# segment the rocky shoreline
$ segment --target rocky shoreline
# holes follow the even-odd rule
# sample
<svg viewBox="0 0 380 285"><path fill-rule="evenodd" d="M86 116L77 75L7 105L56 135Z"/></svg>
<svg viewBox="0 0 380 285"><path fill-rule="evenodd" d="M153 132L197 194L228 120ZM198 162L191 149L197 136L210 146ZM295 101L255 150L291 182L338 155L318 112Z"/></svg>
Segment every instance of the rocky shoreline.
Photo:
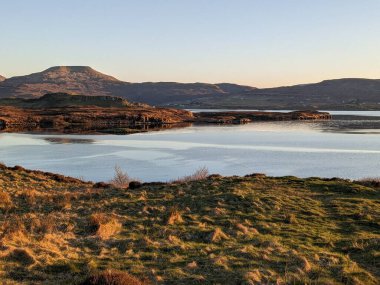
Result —
<svg viewBox="0 0 380 285"><path fill-rule="evenodd" d="M92 106L84 107L67 107L47 109L37 109L6 107L0 107L0 129L7 131L12 131L17 132L39 130L71 130L74 132L91 132L91 130L105 130L128 129L132 132L137 132L151 129L152 128L159 128L168 125L173 125L185 122L191 121L193 117L192 113L184 110L169 109L148 107L142 108L107 108Z"/></svg>
<svg viewBox="0 0 380 285"><path fill-rule="evenodd" d="M282 112L273 112L251 111L227 111L225 112L202 112L194 114L197 122L207 123L226 124L237 124L248 123L256 121L279 121L302 120L328 120L332 118L330 114L326 112L312 111L304 111Z"/></svg>

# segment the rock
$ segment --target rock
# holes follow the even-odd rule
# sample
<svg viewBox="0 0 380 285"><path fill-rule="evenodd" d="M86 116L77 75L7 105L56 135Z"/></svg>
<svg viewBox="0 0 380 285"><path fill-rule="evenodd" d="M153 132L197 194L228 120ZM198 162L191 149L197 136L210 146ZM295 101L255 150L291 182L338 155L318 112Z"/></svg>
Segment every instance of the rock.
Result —
<svg viewBox="0 0 380 285"><path fill-rule="evenodd" d="M21 171L25 171L26 169L21 166L17 165L11 168L12 170Z"/></svg>
<svg viewBox="0 0 380 285"><path fill-rule="evenodd" d="M195 116L195 122L203 123L226 124L241 124L248 123L252 121L271 121L294 120L327 120L333 118L330 114L326 112L310 111L298 111L285 113L283 112L271 112L249 111L228 111L224 112L203 112L194 114Z"/></svg>
<svg viewBox="0 0 380 285"><path fill-rule="evenodd" d="M106 189L108 188L112 188L112 185L108 183L102 182L98 182L99 183L95 183L93 186L93 188L106 188Z"/></svg>
<svg viewBox="0 0 380 285"><path fill-rule="evenodd" d="M245 177L262 178L268 177L265 175L267 174L259 173L253 173L251 174L245 175Z"/></svg>
<svg viewBox="0 0 380 285"><path fill-rule="evenodd" d="M223 176L219 174L212 174L207 177L210 179L218 179L223 178Z"/></svg>
<svg viewBox="0 0 380 285"><path fill-rule="evenodd" d="M132 189L136 189L141 188L143 184L141 182L137 181L132 181L129 183L129 187L127 188L134 190Z"/></svg>

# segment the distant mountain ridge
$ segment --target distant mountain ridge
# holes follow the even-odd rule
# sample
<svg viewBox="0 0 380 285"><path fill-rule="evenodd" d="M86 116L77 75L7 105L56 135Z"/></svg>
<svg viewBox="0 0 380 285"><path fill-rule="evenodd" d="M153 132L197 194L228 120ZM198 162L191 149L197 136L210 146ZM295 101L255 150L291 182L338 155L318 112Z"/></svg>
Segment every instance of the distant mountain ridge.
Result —
<svg viewBox="0 0 380 285"><path fill-rule="evenodd" d="M193 107L214 108L226 107L241 108L248 106L261 109L308 109L337 110L341 109L360 110L380 110L380 79L342 78L344 79L325 80L321 82L317 83L289 86L273 88L257 89L251 92L243 94L237 94L230 97L225 96L221 96L216 104L209 98L203 98L195 102L188 102L188 105L192 105Z"/></svg>
<svg viewBox="0 0 380 285"><path fill-rule="evenodd" d="M244 92L255 89L254 87L235 85L237 84L221 84L191 83L161 82L130 83L121 81L111 76L103 74L87 66L56 66L37 73L29 74L31 75L13 77L0 82L0 98L11 97L18 97L29 98L38 97L48 93L53 93L66 92L74 94L90 95L105 95L120 96L130 100L138 101L146 103L163 104L176 100L179 96L183 99L190 99L203 96L229 93L232 89L235 91Z"/></svg>
<svg viewBox="0 0 380 285"><path fill-rule="evenodd" d="M99 72L87 66L56 66L43 71L24 76L12 77L4 80L0 76L0 98L12 97L19 98L36 98L48 93L67 93L94 96L117 96L132 101L156 105L195 108L243 108L266 109L380 109L380 79L366 79L352 78L328 80L317 83L271 88L260 89L253 87L227 83L214 84L200 83L154 82L135 83L125 82L108 75Z"/></svg>
<svg viewBox="0 0 380 285"><path fill-rule="evenodd" d="M0 75L0 82L4 81L6 78L5 77Z"/></svg>

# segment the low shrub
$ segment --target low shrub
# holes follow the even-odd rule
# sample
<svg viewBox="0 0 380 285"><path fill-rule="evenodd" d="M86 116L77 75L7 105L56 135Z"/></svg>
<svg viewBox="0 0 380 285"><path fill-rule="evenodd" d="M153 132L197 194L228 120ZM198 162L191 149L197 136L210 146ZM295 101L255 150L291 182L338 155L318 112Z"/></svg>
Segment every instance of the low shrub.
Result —
<svg viewBox="0 0 380 285"><path fill-rule="evenodd" d="M171 182L177 183L181 183L195 181L203 180L207 178L209 174L209 170L205 167L200 167L202 168L197 169L193 174L179 178Z"/></svg>
<svg viewBox="0 0 380 285"><path fill-rule="evenodd" d="M128 187L130 182L131 182L131 179L128 174L121 169L120 166L115 166L115 173L113 179L110 180L110 183L116 187L122 188L126 188Z"/></svg>
<svg viewBox="0 0 380 285"><path fill-rule="evenodd" d="M138 181L131 181L129 184L129 189L137 189L142 187L142 183Z"/></svg>
<svg viewBox="0 0 380 285"><path fill-rule="evenodd" d="M380 187L380 177L366 177L368 178L363 178L357 181L361 184L368 186Z"/></svg>

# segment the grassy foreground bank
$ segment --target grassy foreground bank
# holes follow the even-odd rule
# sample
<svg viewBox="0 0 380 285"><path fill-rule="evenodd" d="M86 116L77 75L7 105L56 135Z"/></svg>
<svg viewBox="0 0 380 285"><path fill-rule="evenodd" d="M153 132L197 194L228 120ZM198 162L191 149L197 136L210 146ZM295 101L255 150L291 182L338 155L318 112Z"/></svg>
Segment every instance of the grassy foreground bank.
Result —
<svg viewBox="0 0 380 285"><path fill-rule="evenodd" d="M377 284L380 277L380 188L376 183L362 182L353 182L337 179L283 177L277 178L255 175L244 177L231 177L211 176L202 181L167 183L150 183L134 189L118 189L105 184L95 184L48 173L29 171L19 167L10 168L0 165L0 282L8 284L79 284L92 274L109 269L125 271L148 284Z"/></svg>

